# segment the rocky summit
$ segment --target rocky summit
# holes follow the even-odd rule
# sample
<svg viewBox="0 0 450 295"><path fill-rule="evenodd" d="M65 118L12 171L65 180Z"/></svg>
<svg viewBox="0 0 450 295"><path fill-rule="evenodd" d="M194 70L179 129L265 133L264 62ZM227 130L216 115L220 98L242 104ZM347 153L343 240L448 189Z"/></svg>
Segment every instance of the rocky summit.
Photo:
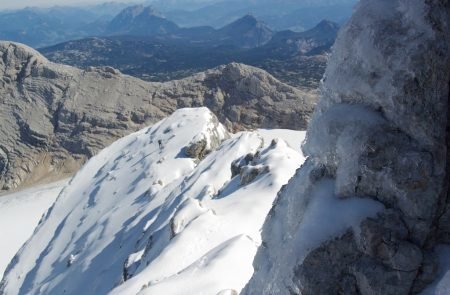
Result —
<svg viewBox="0 0 450 295"><path fill-rule="evenodd" d="M381 294L385 295L417 294L436 279L441 261L437 260L436 245L450 243L449 180L449 144L450 18L450 3L444 0L384 1L361 0L351 19L339 34L323 80L321 99L309 126L304 152L310 158L281 191L262 230L263 245L259 250L254 263L255 273L242 294ZM433 294L449 294L448 281L445 287Z"/></svg>
<svg viewBox="0 0 450 295"><path fill-rule="evenodd" d="M262 127L298 129L305 129L316 102L317 93L301 91L280 82L264 71L252 67L234 63L216 68L184 79L163 83L150 83L125 75L110 67L79 69L50 62L36 51L23 45L9 42L0 42L0 117L2 124L0 131L0 190L9 190L43 181L67 176L76 171L85 160L118 138L158 121L180 108L206 106L231 130Z"/></svg>

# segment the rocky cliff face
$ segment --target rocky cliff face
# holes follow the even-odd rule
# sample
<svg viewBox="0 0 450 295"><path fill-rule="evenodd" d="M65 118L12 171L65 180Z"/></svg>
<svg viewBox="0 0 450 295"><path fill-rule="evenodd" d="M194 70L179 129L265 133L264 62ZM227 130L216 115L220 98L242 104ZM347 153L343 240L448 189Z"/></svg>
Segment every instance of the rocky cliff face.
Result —
<svg viewBox="0 0 450 295"><path fill-rule="evenodd" d="M113 141L144 126L160 120L178 108L187 107L208 106L226 126L233 130L261 127L275 127L297 129L304 129L315 104L315 94L303 92L281 83L262 70L239 64L230 64L181 80L164 83L149 83L124 75L112 68L89 68L82 70L49 62L37 52L25 46L9 42L0 42L0 118L2 125L0 132L0 190L9 190L45 179L66 176L76 171L85 160Z"/></svg>
<svg viewBox="0 0 450 295"><path fill-rule="evenodd" d="M358 5L350 21L340 32L323 81L322 96L310 126L304 149L309 159L279 195L263 229L263 241L254 263L256 272L243 294L416 294L434 279L438 265L433 253L436 243L449 243L450 215L448 211L448 146L450 59L450 2L437 0L391 1L374 1L362 0ZM351 202L370 199L385 208L377 212L377 205L369 204L363 210ZM326 206L316 207L317 203L327 204L328 197L337 205L327 211ZM361 218L348 216L363 211Z"/></svg>

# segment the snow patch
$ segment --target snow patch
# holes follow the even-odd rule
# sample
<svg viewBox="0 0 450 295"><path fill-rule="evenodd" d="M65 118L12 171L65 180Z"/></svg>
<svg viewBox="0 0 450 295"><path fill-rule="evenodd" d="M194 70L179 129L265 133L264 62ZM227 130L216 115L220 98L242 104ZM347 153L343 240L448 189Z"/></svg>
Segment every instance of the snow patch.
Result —
<svg viewBox="0 0 450 295"><path fill-rule="evenodd" d="M32 234L39 222L58 196L60 192L67 183L67 179L56 183L40 186L15 193L0 196L0 263L0 279L9 263L20 248Z"/></svg>
<svg viewBox="0 0 450 295"><path fill-rule="evenodd" d="M357 198L339 199L334 194L335 181L328 179L322 180L316 184L311 193L311 198L304 213L302 221L297 230L295 243L297 263L301 264L309 252L318 247L324 242L330 240L343 234L351 227L356 233L360 231L359 224L368 217L376 217L377 213L381 212L384 208L382 204L371 199Z"/></svg>

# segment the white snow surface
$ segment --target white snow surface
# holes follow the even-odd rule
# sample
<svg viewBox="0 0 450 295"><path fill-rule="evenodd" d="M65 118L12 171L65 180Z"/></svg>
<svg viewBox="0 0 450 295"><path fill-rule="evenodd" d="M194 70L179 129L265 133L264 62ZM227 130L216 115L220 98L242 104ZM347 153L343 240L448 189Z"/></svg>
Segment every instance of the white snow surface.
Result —
<svg viewBox="0 0 450 295"><path fill-rule="evenodd" d="M67 182L67 180L40 186L14 193L0 196L0 277L0 281L5 270L9 263L20 248L31 236L38 223L51 205L52 205L59 193Z"/></svg>
<svg viewBox="0 0 450 295"><path fill-rule="evenodd" d="M304 213L302 220L297 229L296 236L294 243L295 247L295 257L300 265L309 253L309 252L325 242L343 234L350 228L357 233L360 229L359 224L369 216L373 217L385 208L382 204L372 200L356 198L340 199L334 195L335 182L331 179L325 179L317 183L313 188L311 194L311 198Z"/></svg>
<svg viewBox="0 0 450 295"><path fill-rule="evenodd" d="M296 265L300 265L310 252L318 247L323 243L343 235L350 229L357 233L360 229L359 224L368 217L374 217L385 208L382 204L374 200L349 196L345 198L339 198L335 193L336 181L330 178L322 178L319 182L311 178L312 172L315 167L310 157L280 192L269 218L270 222L266 222L263 229L263 237L266 247L260 247L254 264L258 265L258 271L247 286L245 294L256 294L255 289L264 294L284 294L287 285L293 292L301 294L297 285L292 284L293 270Z"/></svg>
<svg viewBox="0 0 450 295"><path fill-rule="evenodd" d="M0 289L5 294L150 294L232 294L241 290L253 274L252 262L257 249L261 242L260 230L278 192L305 160L298 147L294 151L282 138L271 144L274 137L304 138L304 132L292 131L266 131L242 132L231 137L207 108L178 110L170 117L150 127L121 139L92 158L77 174L63 191L32 237L20 251L5 276ZM240 174L232 178L231 165L233 161L244 157L250 153L257 154L246 169L259 169L256 178L247 183L241 183ZM194 142L206 138L209 146L216 140L224 142L201 161L186 157L183 148Z"/></svg>
<svg viewBox="0 0 450 295"><path fill-rule="evenodd" d="M306 132L299 131L286 129L258 129L258 133L262 136L266 144L271 142L274 136L281 138L287 143L289 147L293 148L293 149L301 152L301 147L304 141L306 136Z"/></svg>

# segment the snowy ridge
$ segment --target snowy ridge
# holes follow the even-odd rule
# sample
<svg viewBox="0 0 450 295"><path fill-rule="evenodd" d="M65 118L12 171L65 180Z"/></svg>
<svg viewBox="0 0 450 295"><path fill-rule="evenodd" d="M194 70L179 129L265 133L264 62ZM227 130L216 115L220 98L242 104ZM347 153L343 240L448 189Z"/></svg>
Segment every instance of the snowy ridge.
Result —
<svg viewBox="0 0 450 295"><path fill-rule="evenodd" d="M178 110L169 118L118 141L90 160L63 191L47 216L27 243L20 251L6 273L0 289L5 294L180 294L180 289L186 294L212 294L238 292L243 288L253 273L252 262L261 240L259 231L281 186L285 184L305 159L281 139L270 141L270 131L242 132L231 137L210 111L205 108ZM186 151L199 151L200 158L191 158L193 153ZM291 134L303 138L305 133L295 132Z"/></svg>

